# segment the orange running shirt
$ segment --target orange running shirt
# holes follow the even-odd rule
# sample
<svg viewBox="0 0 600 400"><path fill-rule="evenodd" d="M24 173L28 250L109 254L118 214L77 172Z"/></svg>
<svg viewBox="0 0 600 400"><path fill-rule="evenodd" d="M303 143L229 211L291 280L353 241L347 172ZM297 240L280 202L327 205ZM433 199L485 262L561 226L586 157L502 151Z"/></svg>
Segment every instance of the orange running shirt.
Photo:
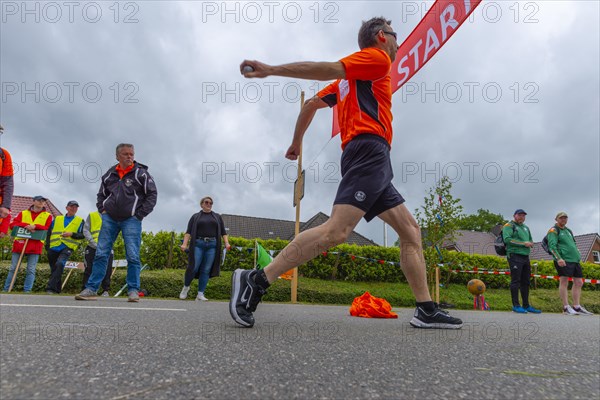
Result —
<svg viewBox="0 0 600 400"><path fill-rule="evenodd" d="M14 174L12 160L10 153L5 149L1 148L4 154L4 159L0 158L0 177L4 178L7 177L12 177ZM5 180L2 181L2 186L0 186L0 205L3 205L5 186ZM10 218L6 218L9 220L10 222ZM4 227L0 228L4 230ZM0 218L0 223L2 220ZM9 203L10 205L10 200Z"/></svg>
<svg viewBox="0 0 600 400"><path fill-rule="evenodd" d="M10 154L6 149L2 149L4 153L4 160L0 160L0 176L13 176L14 174L11 155Z"/></svg>
<svg viewBox="0 0 600 400"><path fill-rule="evenodd" d="M391 145L393 133L392 126L391 99L392 95L390 74L391 68L391 60L387 53L380 49L371 47L362 50L340 60L344 66L346 74L346 79L339 79L326 87L318 93L318 97L331 107L338 105L338 116L342 142L342 150L355 137L364 133L369 133L381 136Z"/></svg>

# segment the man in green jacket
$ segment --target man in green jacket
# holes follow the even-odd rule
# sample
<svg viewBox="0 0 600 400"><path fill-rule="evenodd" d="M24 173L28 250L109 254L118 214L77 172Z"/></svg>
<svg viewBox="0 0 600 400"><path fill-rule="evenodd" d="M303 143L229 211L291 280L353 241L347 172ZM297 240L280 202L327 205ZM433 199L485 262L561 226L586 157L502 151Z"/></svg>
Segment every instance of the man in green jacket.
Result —
<svg viewBox="0 0 600 400"><path fill-rule="evenodd" d="M583 285L583 277L582 268L580 264L581 256L579 251L576 246L575 240L570 229L566 227L568 217L565 212L559 212L555 217L556 224L549 231L547 235L548 247L554 259L554 264L559 276L559 294L563 304L563 313L567 315L591 315L593 314L580 305L581 289ZM568 301L568 292L569 278L573 279L572 296L574 305L571 307Z"/></svg>
<svg viewBox="0 0 600 400"><path fill-rule="evenodd" d="M513 311L517 313L534 313L538 314L542 312L529 304L529 294L531 267L529 256L533 243L532 237L529 229L524 223L527 213L522 209L517 209L514 214L512 221L504 225L502 232L503 240L506 245L507 255L511 277L510 288L513 306ZM519 304L519 292L520 290L523 306Z"/></svg>

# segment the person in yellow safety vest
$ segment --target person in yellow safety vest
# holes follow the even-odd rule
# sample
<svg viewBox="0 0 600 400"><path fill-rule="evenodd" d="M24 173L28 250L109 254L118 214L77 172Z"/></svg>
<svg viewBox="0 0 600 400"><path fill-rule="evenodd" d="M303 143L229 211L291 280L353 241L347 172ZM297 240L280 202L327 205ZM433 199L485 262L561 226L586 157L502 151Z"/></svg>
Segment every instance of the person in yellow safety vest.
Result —
<svg viewBox="0 0 600 400"><path fill-rule="evenodd" d="M85 260L85 268L83 278L82 290L84 290L92 271L92 267L97 247L99 235L102 224L102 217L98 211L92 211L87 217L83 229L83 233L88 242L88 244L84 252ZM101 284L103 291L102 296L105 297L109 296L109 291L111 282L112 268L114 252L111 250L107 267L107 271Z"/></svg>
<svg viewBox="0 0 600 400"><path fill-rule="evenodd" d="M12 250L12 261L10 269L4 284L3 290L8 291L19 259L22 253L27 259L26 274L24 284L24 292L27 293L31 292L35 279L36 269L37 263L44 247L44 241L31 239L27 240L18 238L14 240ZM26 229L30 231L46 231L50 228L53 218L45 207L47 198L37 195L32 198L33 203L31 207L18 213L11 223L10 228L18 227Z"/></svg>
<svg viewBox="0 0 600 400"><path fill-rule="evenodd" d="M72 253L77 249L80 240L84 239L83 230L84 222L82 218L76 215L79 205L77 201L72 200L67 203L66 209L68 214L56 217L51 226L46 244L49 264L50 264L51 274L46 290L48 294L57 294L61 292L62 275L64 270L65 265Z"/></svg>

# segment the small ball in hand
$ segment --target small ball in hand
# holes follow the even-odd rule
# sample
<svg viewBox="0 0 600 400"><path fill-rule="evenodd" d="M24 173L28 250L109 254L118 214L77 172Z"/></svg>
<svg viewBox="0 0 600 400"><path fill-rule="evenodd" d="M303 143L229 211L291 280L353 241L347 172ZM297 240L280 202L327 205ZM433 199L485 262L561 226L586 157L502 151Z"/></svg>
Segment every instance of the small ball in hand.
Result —
<svg viewBox="0 0 600 400"><path fill-rule="evenodd" d="M242 68L242 73L247 73L254 72L254 68L251 66L247 65Z"/></svg>

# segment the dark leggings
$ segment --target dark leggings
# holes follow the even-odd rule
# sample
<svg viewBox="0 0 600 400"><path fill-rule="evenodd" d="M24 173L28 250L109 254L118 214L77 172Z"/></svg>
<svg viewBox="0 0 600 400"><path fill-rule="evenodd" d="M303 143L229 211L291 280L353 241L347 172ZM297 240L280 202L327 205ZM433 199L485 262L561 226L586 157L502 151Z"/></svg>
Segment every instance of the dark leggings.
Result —
<svg viewBox="0 0 600 400"><path fill-rule="evenodd" d="M83 276L83 281L82 290L85 289L87 283L92 272L92 268L93 262L96 252L96 248L90 247L92 246L87 246L85 250L85 268ZM103 291L109 291L110 289L112 271L113 257L112 252L109 257L107 270L104 278L101 284Z"/></svg>

